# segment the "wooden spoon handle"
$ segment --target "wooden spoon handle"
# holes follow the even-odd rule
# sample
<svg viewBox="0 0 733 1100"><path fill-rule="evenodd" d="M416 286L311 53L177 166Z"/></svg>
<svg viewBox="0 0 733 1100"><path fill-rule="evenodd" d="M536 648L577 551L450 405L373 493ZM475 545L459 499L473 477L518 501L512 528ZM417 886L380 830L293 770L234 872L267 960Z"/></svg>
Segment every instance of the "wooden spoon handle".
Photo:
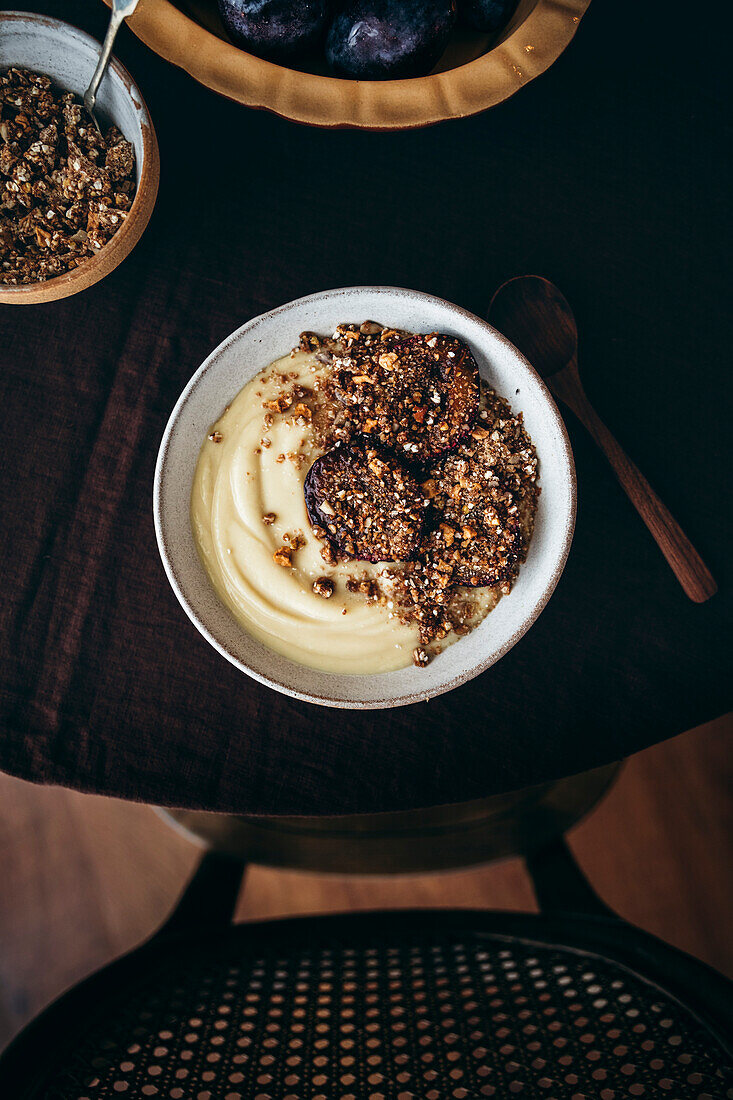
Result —
<svg viewBox="0 0 733 1100"><path fill-rule="evenodd" d="M612 434L598 416L586 397L574 363L547 381L554 393L567 403L585 426L607 457L621 485L657 543L688 597L698 603L705 601L717 592L717 584L702 559L669 511L651 487L634 462L630 459Z"/></svg>

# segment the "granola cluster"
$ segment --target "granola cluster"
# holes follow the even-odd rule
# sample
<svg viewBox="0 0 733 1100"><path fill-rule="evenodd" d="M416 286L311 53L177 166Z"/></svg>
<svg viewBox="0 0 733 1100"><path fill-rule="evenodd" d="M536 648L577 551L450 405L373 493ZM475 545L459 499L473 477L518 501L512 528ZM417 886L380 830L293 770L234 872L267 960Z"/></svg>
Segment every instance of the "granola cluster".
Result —
<svg viewBox="0 0 733 1100"><path fill-rule="evenodd" d="M44 281L69 271L100 250L120 228L132 204L136 190L134 149L114 125L102 136L75 97L54 87L49 77L13 67L0 75L0 284L19 285Z"/></svg>
<svg viewBox="0 0 733 1100"><path fill-rule="evenodd" d="M513 585L529 546L539 492L537 455L523 424L522 414L513 415L507 402L480 382L469 350L460 341L434 333L416 338L366 321L362 326L341 325L330 339L304 332L299 349L313 352L329 367L320 386L320 401L313 418L323 456L314 463L319 492L306 484L306 499L315 534L324 540L323 558L328 562L354 559L386 562L377 578L355 578L348 590L363 593L365 600L386 604L401 622L417 625L420 643L412 658L417 666L424 666L448 634L467 634ZM412 495L408 511L422 523L396 545L384 540L384 525L394 518L388 508L381 522L374 513L380 499L367 490L369 470L349 456L372 453L388 464L394 465L404 461L419 484L421 499ZM334 491L319 474L325 462L328 471L333 464L351 482ZM330 499L343 489L348 504L348 522Z"/></svg>

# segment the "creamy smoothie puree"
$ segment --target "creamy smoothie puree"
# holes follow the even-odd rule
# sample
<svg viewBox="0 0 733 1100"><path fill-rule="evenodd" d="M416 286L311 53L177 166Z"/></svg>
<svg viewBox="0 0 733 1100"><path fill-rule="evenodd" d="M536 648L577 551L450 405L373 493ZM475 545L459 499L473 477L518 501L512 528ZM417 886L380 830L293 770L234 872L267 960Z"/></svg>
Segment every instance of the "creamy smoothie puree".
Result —
<svg viewBox="0 0 733 1100"><path fill-rule="evenodd" d="M191 510L194 536L203 562L219 597L248 631L276 651L297 662L328 672L375 673L409 666L418 640L417 626L402 624L387 604L367 603L360 595L347 591L346 582L355 575L384 579L384 568L358 561L326 566L321 553L323 545L313 534L306 510L303 486L307 471L318 454L308 408L295 398L291 407L279 413L275 406L283 390L301 385L311 391L324 366L311 354L300 352L272 363L243 388L210 431L200 453L193 484ZM324 576L333 581L333 594L326 599L312 588ZM291 566L278 564L276 557L284 550L281 561L291 560ZM266 402L275 403L269 416Z"/></svg>

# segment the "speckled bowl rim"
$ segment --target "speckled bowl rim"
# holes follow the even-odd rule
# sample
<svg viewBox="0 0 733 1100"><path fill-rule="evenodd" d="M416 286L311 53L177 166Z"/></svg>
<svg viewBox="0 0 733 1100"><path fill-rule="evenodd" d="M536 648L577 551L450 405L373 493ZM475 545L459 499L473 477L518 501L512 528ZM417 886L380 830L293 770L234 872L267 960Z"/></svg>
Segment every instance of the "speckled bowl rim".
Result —
<svg viewBox="0 0 733 1100"><path fill-rule="evenodd" d="M397 130L415 128L479 113L502 101L548 69L569 45L591 0L540 0L526 18L499 44L482 56L453 69L419 78L388 81L358 81L301 72L263 60L222 39L198 23L169 0L146 0L128 22L134 33L160 56L188 72L194 79L222 95L250 107L264 109L294 121L327 128L349 127L374 130Z"/></svg>
<svg viewBox="0 0 733 1100"><path fill-rule="evenodd" d="M130 211L121 228L101 250L70 271L49 280L17 286L0 286L0 305L34 304L57 300L73 295L98 282L109 274L126 258L138 242L148 223L155 205L159 185L160 165L157 139L148 107L135 81L122 63L114 55L110 61L110 66L121 80L141 115L141 128L143 153L137 190ZM34 22L58 29L60 35L70 31L98 51L102 45L85 31L66 21L38 13L19 10L0 11L0 32L4 23L20 20Z"/></svg>
<svg viewBox="0 0 733 1100"><path fill-rule="evenodd" d="M227 337L210 353L185 386L168 420L160 446L155 468L153 490L153 509L155 532L164 569L176 596L189 618L206 640L234 666L259 682L293 698L323 706L345 709L382 709L419 703L446 693L476 677L500 660L526 633L537 620L547 604L559 581L567 561L574 533L577 509L577 480L572 449L565 424L549 390L539 374L511 342L486 321L467 310L437 296L405 288L388 286L356 286L318 292L295 299L247 321ZM258 672L233 653L207 628L191 605L171 559L163 514L164 482L168 472L167 461L170 442L184 407L191 401L204 375L215 366L219 358L244 332L267 322L295 306L341 295L354 295L362 293L403 294L427 304L437 304L484 328L516 357L518 367L530 375L544 399L547 411L557 431L567 469L569 504L566 523L558 556L542 591L526 614L521 624L505 642L485 658L468 666L458 675L427 693L424 689L376 700L356 700L337 695L319 695L296 689L281 681ZM347 674L334 674L334 681L349 678Z"/></svg>

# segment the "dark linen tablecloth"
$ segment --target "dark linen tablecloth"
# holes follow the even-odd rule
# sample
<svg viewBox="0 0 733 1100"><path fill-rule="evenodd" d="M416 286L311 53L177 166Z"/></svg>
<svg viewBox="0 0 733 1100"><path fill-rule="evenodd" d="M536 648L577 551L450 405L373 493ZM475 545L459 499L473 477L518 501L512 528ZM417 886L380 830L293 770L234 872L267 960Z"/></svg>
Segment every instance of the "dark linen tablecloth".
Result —
<svg viewBox="0 0 733 1100"><path fill-rule="evenodd" d="M139 82L156 122L162 157L161 191L150 226L132 256L106 280L77 297L51 305L0 309L0 406L2 410L0 767L20 777L157 803L264 814L330 814L413 808L489 795L617 759L726 711L731 703L726 622L730 605L729 210L730 132L725 75L716 55L714 22L675 24L671 7L594 0L570 48L548 73L484 116L399 135L315 131L224 101L165 64L123 29L117 52ZM175 600L158 558L150 509L154 461L165 422L182 387L207 353L242 321L304 293L344 285L383 283L425 289L482 314L496 285L524 271L548 275L561 286L576 311L581 331L580 368L592 400L694 540L719 581L720 593L702 607L688 601L588 435L566 414L580 478L577 532L565 574L540 620L508 655L477 680L428 704L386 712L339 712L296 702L259 685L227 664L196 632ZM107 10L86 0L36 0L37 5L102 37Z"/></svg>

